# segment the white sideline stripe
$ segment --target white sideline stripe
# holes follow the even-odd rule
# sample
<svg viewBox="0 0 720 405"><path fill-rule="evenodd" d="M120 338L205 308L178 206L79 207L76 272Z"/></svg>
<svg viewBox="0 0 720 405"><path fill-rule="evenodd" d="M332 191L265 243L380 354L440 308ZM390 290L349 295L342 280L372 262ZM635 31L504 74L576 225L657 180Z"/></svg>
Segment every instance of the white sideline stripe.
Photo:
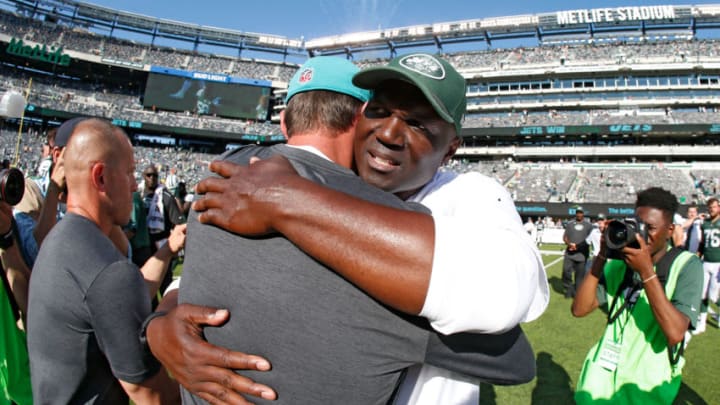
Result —
<svg viewBox="0 0 720 405"><path fill-rule="evenodd" d="M562 261L564 256L560 256L560 257L549 263L543 268L547 270L550 267L559 262Z"/></svg>

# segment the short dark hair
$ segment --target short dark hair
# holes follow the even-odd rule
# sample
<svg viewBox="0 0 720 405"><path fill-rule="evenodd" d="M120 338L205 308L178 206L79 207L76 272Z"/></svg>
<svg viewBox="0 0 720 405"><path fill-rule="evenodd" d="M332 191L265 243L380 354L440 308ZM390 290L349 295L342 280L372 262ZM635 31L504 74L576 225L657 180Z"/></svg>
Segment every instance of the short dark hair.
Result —
<svg viewBox="0 0 720 405"><path fill-rule="evenodd" d="M53 128L47 131L46 142L48 146L54 147L55 145L55 139L57 132L57 128Z"/></svg>
<svg viewBox="0 0 720 405"><path fill-rule="evenodd" d="M293 96L286 106L284 118L288 137L300 133L321 129L328 129L336 133L341 133L351 128L361 107L363 102L353 97L332 91L317 90L299 93Z"/></svg>
<svg viewBox="0 0 720 405"><path fill-rule="evenodd" d="M717 199L719 198L713 197L709 197L706 202L706 206L709 206L713 204L714 203L716 203L720 202L720 200Z"/></svg>
<svg viewBox="0 0 720 405"><path fill-rule="evenodd" d="M677 211L679 204L675 195L665 189L658 187L652 187L645 190L638 192L635 207L650 207L658 209L664 212L666 219L672 224L673 216Z"/></svg>
<svg viewBox="0 0 720 405"><path fill-rule="evenodd" d="M149 163L143 170L143 173L151 172L154 173L158 173L157 167L153 163Z"/></svg>

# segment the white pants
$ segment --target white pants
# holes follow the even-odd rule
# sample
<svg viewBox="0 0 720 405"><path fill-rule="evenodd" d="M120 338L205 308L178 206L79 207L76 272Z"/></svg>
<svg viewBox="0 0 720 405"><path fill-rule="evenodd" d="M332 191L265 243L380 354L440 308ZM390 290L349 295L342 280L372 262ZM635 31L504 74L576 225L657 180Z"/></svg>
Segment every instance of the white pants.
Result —
<svg viewBox="0 0 720 405"><path fill-rule="evenodd" d="M703 265L704 271L704 275L702 295L702 299L708 299L713 302L717 302L719 297L720 289L720 281L718 278L720 275L719 268L720 270L720 263L704 262Z"/></svg>

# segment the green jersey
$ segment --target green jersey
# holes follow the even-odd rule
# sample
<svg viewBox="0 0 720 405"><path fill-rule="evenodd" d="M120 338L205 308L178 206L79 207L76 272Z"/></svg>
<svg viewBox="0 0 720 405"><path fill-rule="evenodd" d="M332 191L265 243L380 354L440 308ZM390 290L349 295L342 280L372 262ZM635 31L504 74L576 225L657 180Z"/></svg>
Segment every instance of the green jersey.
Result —
<svg viewBox="0 0 720 405"><path fill-rule="evenodd" d="M720 220L711 221L707 220L702 223L703 239L703 260L706 262L720 263Z"/></svg>

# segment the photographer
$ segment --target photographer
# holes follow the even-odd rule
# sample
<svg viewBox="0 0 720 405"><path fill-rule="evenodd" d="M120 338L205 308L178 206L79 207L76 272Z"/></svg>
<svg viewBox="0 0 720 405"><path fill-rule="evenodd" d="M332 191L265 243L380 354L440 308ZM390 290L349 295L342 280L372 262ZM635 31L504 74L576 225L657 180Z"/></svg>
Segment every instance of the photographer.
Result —
<svg viewBox="0 0 720 405"><path fill-rule="evenodd" d="M23 405L32 403L28 354L24 328L28 304L28 288L30 276L30 268L26 263L21 250L22 241L18 225L14 219L12 206L18 203L24 192L24 178L18 170L15 173L4 171L0 173L0 237L0 253L2 284L0 288L0 354L0 388L0 403L15 403Z"/></svg>
<svg viewBox="0 0 720 405"><path fill-rule="evenodd" d="M588 353L581 372L575 397L578 404L606 401L616 404L671 404L678 393L683 365L684 338L687 330L695 327L702 285L702 266L697 256L668 245L674 230L672 218L678 207L677 199L673 194L660 188L650 188L639 193L636 202L636 220L610 222L601 244L600 252L580 287L572 305L572 314L577 317L585 316L598 307L596 292L600 278L604 275L609 310L607 326L601 339Z"/></svg>

